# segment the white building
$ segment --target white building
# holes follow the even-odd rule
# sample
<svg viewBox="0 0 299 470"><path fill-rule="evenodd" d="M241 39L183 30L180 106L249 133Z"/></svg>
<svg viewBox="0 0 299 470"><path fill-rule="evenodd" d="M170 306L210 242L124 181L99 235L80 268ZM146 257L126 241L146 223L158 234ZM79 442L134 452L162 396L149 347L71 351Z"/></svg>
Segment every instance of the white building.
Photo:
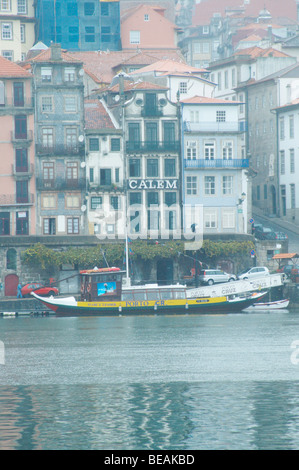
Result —
<svg viewBox="0 0 299 470"><path fill-rule="evenodd" d="M299 177L299 136L296 130L299 126L299 100L298 98L288 103L275 109L277 115L278 125L278 176L279 194L280 216L290 221L298 223L299 217L299 189L298 185Z"/></svg>
<svg viewBox="0 0 299 470"><path fill-rule="evenodd" d="M194 223L203 230L204 235L212 233L234 233L243 234L247 233L247 222L250 217L247 203L249 190L246 172L249 163L247 159L241 158L241 139L242 133L238 119L239 102L196 96L181 102L183 131L182 142L182 183L183 207L197 206L193 221L184 213L185 231L190 223Z"/></svg>

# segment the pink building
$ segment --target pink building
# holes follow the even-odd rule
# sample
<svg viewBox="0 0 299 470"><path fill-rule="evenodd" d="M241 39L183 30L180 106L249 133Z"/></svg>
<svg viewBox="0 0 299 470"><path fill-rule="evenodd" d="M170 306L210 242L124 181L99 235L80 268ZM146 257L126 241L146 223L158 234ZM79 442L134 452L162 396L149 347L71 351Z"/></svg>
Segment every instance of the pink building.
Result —
<svg viewBox="0 0 299 470"><path fill-rule="evenodd" d="M32 93L32 75L22 67L0 56L0 150L1 154L0 163L0 236L34 235L36 222L35 205L34 152L34 109Z"/></svg>
<svg viewBox="0 0 299 470"><path fill-rule="evenodd" d="M164 16L165 8L159 6L145 5L140 5L121 14L121 33L122 49L134 49L138 48L147 49L151 48L168 49L177 47L178 35L181 30Z"/></svg>

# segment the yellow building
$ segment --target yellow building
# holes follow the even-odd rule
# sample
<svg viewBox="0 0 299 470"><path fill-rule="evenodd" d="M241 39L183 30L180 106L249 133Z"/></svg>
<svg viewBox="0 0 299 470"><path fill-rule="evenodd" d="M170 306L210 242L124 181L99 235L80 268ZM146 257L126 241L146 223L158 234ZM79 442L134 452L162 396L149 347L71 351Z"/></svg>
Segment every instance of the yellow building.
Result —
<svg viewBox="0 0 299 470"><path fill-rule="evenodd" d="M0 0L0 54L4 57L14 62L24 60L28 52L35 43L35 11L32 0Z"/></svg>

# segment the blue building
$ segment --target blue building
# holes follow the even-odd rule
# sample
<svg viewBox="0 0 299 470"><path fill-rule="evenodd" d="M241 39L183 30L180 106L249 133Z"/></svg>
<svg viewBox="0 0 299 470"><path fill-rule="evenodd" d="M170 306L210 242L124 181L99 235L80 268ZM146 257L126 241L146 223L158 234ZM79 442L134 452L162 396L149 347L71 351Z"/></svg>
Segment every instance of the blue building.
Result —
<svg viewBox="0 0 299 470"><path fill-rule="evenodd" d="M38 40L50 47L51 42L61 44L63 49L84 51L101 50L107 50L114 51L121 50L120 29L120 11L119 0L96 0L92 1L78 0L36 0L36 9L37 27L36 36Z"/></svg>

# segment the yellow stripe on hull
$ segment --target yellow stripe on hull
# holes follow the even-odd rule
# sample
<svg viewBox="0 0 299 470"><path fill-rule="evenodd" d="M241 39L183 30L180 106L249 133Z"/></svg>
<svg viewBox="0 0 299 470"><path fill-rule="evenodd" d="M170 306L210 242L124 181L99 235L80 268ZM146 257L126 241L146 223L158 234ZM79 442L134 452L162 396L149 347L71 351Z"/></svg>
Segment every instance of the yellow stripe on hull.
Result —
<svg viewBox="0 0 299 470"><path fill-rule="evenodd" d="M225 295L221 297L211 298L182 299L178 299L160 300L157 301L153 300L134 301L136 300L129 301L105 302L104 301L88 302L78 301L77 304L78 307L87 308L102 308L104 309L115 308L150 307L178 307L183 306L183 307L187 304L191 306L201 304L214 304L226 302L227 299Z"/></svg>

